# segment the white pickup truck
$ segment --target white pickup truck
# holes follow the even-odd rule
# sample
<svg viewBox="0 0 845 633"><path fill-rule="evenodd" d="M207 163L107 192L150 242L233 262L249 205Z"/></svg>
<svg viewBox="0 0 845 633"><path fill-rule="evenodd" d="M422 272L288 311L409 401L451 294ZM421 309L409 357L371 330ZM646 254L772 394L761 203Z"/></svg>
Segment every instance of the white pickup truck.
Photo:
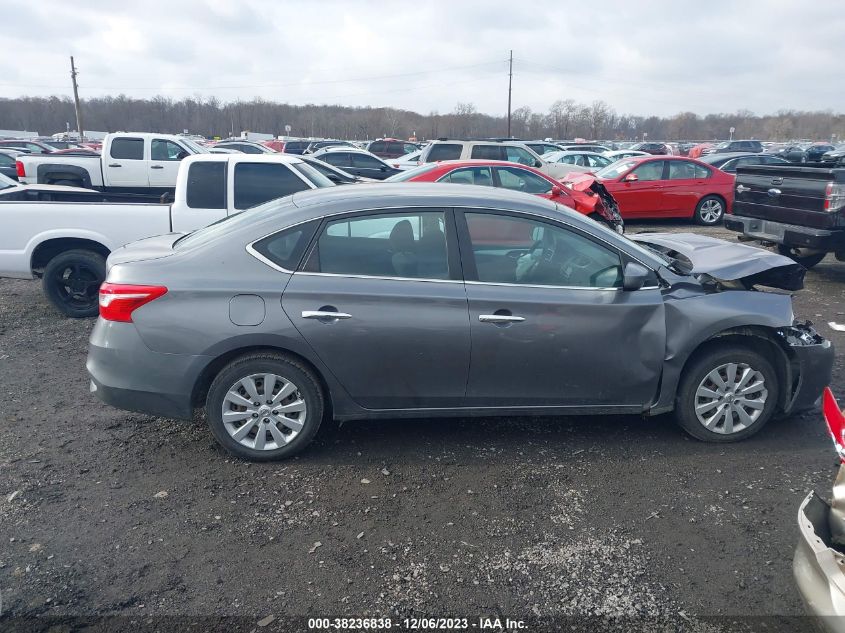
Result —
<svg viewBox="0 0 845 633"><path fill-rule="evenodd" d="M173 191L176 185L180 162L186 157L197 154L206 154L210 151L187 138L171 135L147 133L121 133L106 134L100 154L31 154L19 156L17 162L18 180L24 184L54 184L74 186L110 192L142 193L154 196Z"/></svg>
<svg viewBox="0 0 845 633"><path fill-rule="evenodd" d="M0 277L31 279L42 277L44 294L61 312L72 317L95 316L98 311L98 290L105 276L105 261L111 251L135 240L160 234L192 231L253 206L303 190L333 186L333 182L298 157L289 155L204 154L189 157L182 162L176 184L175 200L171 205L148 202L91 202L91 192L79 192L81 202L70 202L66 194L61 201L16 200L0 202Z"/></svg>

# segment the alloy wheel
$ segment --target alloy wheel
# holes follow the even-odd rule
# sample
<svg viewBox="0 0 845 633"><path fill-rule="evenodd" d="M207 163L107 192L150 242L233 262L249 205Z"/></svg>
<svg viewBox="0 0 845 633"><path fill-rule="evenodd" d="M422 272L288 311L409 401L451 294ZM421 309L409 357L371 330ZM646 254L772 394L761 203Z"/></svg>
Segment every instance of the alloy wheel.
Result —
<svg viewBox="0 0 845 633"><path fill-rule="evenodd" d="M245 447L255 450L275 450L288 444L302 431L307 419L307 405L298 387L291 381L272 373L251 374L235 382L228 390L223 401L222 412L223 426L232 438Z"/></svg>
<svg viewBox="0 0 845 633"><path fill-rule="evenodd" d="M727 435L743 431L757 421L764 411L768 394L763 374L746 363L726 363L715 368L702 379L695 393L694 405L697 419L707 429L716 433Z"/></svg>
<svg viewBox="0 0 845 633"><path fill-rule="evenodd" d="M721 218L723 211L721 202L715 199L708 199L701 206L699 212L700 217L703 223L708 224L716 223Z"/></svg>

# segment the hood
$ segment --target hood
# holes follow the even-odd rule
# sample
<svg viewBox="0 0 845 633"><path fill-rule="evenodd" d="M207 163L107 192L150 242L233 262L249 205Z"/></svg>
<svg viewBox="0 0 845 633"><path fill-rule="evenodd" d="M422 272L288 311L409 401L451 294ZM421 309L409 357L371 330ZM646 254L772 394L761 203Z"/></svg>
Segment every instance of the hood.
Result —
<svg viewBox="0 0 845 633"><path fill-rule="evenodd" d="M757 284L791 291L803 289L803 280L806 269L789 258L757 247L727 241L702 235L689 233L674 234L666 233L643 233L629 236L632 240L651 247L681 261L691 274L706 275L721 281L737 281L749 288Z"/></svg>
<svg viewBox="0 0 845 633"><path fill-rule="evenodd" d="M115 265L145 260L159 259L171 255L173 251L173 245L176 240L185 235L184 233L170 233L162 235L146 238L132 242L111 252L107 260L107 271Z"/></svg>

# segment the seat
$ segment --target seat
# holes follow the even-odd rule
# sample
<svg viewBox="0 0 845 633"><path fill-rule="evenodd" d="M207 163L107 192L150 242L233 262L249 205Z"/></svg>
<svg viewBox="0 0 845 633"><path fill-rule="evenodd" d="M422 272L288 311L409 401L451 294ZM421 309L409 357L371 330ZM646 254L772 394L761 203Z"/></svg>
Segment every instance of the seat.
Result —
<svg viewBox="0 0 845 633"><path fill-rule="evenodd" d="M484 170L477 170L474 175L474 184L481 186L492 186L492 180L488 171Z"/></svg>
<svg viewBox="0 0 845 633"><path fill-rule="evenodd" d="M416 250L416 244L414 238L413 229L410 221L406 219L396 223L390 233L389 240L391 251L391 262L396 275L402 277L417 277L418 261Z"/></svg>
<svg viewBox="0 0 845 633"><path fill-rule="evenodd" d="M445 234L435 222L434 226L426 227L417 245L418 259L418 271L420 278L443 279L448 278L447 250Z"/></svg>

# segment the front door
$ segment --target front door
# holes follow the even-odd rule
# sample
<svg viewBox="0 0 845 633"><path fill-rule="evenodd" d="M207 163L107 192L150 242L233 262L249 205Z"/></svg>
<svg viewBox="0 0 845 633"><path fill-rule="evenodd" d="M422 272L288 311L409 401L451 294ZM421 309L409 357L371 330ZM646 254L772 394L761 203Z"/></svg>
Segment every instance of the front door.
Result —
<svg viewBox="0 0 845 633"><path fill-rule="evenodd" d="M469 364L470 342L466 295L457 264L457 251L451 212L443 209L407 209L388 213L370 212L327 221L302 271L294 273L284 292L282 306L287 316L353 399L364 408L375 409L457 407L463 405Z"/></svg>
<svg viewBox="0 0 845 633"><path fill-rule="evenodd" d="M640 164L611 185L610 190L617 202L621 214L624 219L643 217L660 217L662 206L662 192L664 183L663 176L665 160L651 160ZM630 173L637 176L637 180L631 181L625 180Z"/></svg>
<svg viewBox="0 0 845 633"><path fill-rule="evenodd" d="M151 153L149 167L149 186L157 188L175 188L181 160L187 156L188 152L180 145L172 141L161 139L153 139L151 143Z"/></svg>
<svg viewBox="0 0 845 633"><path fill-rule="evenodd" d="M614 248L572 229L528 216L491 211L468 211L457 214L468 301L472 351L466 405L473 407L606 407L611 410L639 410L654 399L658 388L665 348L664 306L655 282L638 291L628 292L621 290L621 275L624 256Z"/></svg>

